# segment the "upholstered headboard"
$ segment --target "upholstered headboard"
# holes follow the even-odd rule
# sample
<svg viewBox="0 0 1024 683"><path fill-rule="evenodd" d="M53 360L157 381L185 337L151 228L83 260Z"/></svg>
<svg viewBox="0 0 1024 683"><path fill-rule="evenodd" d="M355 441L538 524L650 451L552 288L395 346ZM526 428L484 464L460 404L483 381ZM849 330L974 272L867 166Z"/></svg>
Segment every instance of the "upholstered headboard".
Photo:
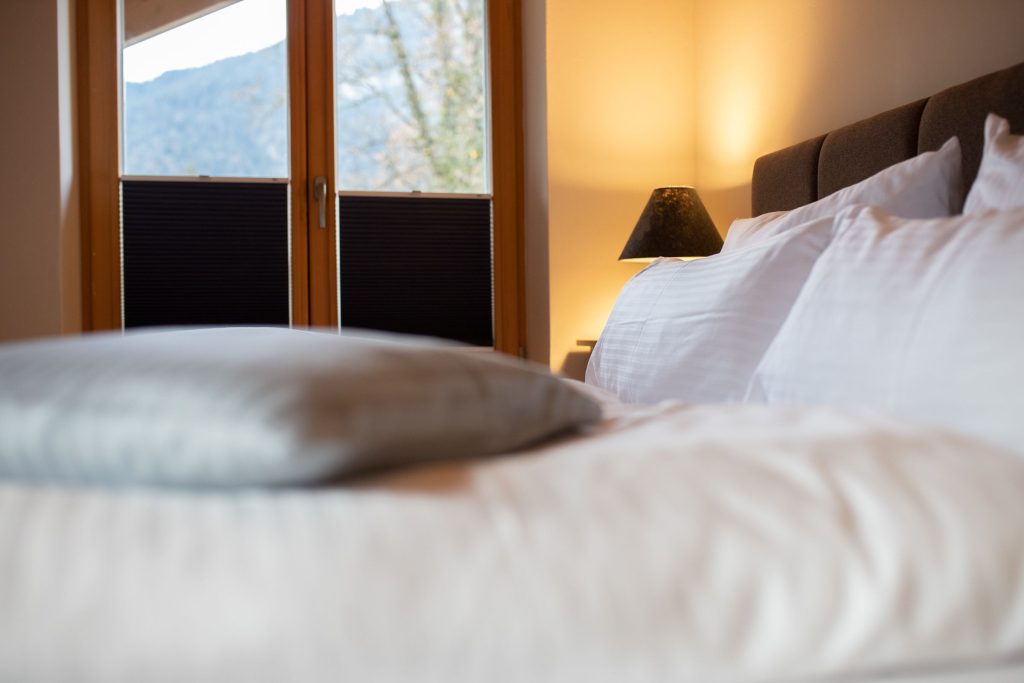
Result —
<svg viewBox="0 0 1024 683"><path fill-rule="evenodd" d="M1024 128L1024 63L942 90L931 97L908 104L761 157L755 163L752 181L752 212L755 216L769 211L788 210L809 203L868 177L889 166L923 152L938 149L950 136L959 136L963 154L964 197L977 173L983 149L983 122L990 111L1009 119L1012 132L1020 134Z"/></svg>

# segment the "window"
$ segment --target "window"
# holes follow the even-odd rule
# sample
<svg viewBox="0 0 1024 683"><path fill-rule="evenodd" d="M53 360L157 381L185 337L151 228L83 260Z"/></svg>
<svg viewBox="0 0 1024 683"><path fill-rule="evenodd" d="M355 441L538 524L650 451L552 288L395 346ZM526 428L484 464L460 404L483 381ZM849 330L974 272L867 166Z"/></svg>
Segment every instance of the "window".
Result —
<svg viewBox="0 0 1024 683"><path fill-rule="evenodd" d="M123 94L123 172L121 176L123 317L124 327L164 325L289 324L289 136L288 115L287 10L286 0L242 0L222 8L207 2L208 13L166 25L145 25L153 9L128 0L124 4Z"/></svg>
<svg viewBox="0 0 1024 683"><path fill-rule="evenodd" d="M132 36L133 11L143 9L129 0L125 5L126 44L123 53L124 106L123 125L123 174L129 176L185 176L289 178L287 53L286 46L287 9L285 0L244 0L152 35Z"/></svg>
<svg viewBox="0 0 1024 683"><path fill-rule="evenodd" d="M486 9L484 0L336 0L335 65L337 175L339 188L347 190L440 193L482 194L490 192L487 131Z"/></svg>
<svg viewBox="0 0 1024 683"><path fill-rule="evenodd" d="M117 58L94 47L118 35L116 0L87 0L81 16L80 88L89 90L82 103L83 165L94 171L84 193L85 236L93 251L86 268L91 294L86 315L96 329L131 324L133 289L148 272L152 293L193 291L178 311L198 311L197 301L222 298L222 308L252 319L242 299L272 301L277 317L287 301L292 324L338 324L384 327L359 318L378 305L393 319L400 309L426 311L416 297L447 286L434 314L420 315L421 320L475 320L461 331L439 331L423 324L409 331L443 335L516 353L521 343L518 55L516 28L520 3L491 0L336 0L183 0L166 7L206 7L151 30L130 31L126 5L123 90L110 82ZM150 258L184 254L175 273L162 272L152 262L131 264L141 252L131 222L147 214ZM212 253L218 241L224 249L219 262L239 267L198 269L189 249ZM123 97L122 128L109 125L110 105ZM153 201L153 193L177 198L141 211L139 201ZM454 307L471 301L486 307L462 316ZM111 141L123 137L123 153L108 160ZM212 288L235 287L234 298L211 295ZM124 291L119 293L120 249L124 248ZM123 243L117 219L123 198L125 218ZM475 293L469 297L459 278L468 274ZM405 260L391 277L372 277L382 271ZM255 215L274 218L269 226L255 226ZM229 318L214 312L202 324ZM227 224L239 217L244 225L229 230ZM400 275L421 271L402 284ZM321 190L338 193L333 203ZM157 61L148 73L140 64Z"/></svg>

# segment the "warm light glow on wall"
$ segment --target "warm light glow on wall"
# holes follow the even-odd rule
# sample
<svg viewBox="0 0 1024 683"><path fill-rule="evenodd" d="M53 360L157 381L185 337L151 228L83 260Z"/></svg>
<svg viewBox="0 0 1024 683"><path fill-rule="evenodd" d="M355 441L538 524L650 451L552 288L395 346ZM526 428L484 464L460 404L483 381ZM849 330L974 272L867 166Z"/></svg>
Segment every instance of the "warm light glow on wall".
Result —
<svg viewBox="0 0 1024 683"><path fill-rule="evenodd" d="M579 13L572 13L571 36L563 36L555 46L549 38L549 143L555 152L549 158L549 170L559 182L617 189L638 184L638 175L649 175L653 167L671 165L673 179L688 163L679 156L691 152L693 115L691 94L686 86L690 76L681 69L683 59L666 59L666 50L643 44L656 39L636 19L636 6L605 7L605 14L623 14L622 21L604 20L582 27ZM595 8L584 2L586 13L593 17ZM555 14L555 7L549 4L549 16ZM664 42L672 48L667 30ZM670 32L677 37L679 29L672 27ZM564 3L557 3L560 14ZM549 30L557 23L551 20Z"/></svg>
<svg viewBox="0 0 1024 683"><path fill-rule="evenodd" d="M723 231L735 217L735 205L728 214L722 203L733 204L735 195L749 197L749 182L753 161L757 156L790 143L780 137L795 114L790 106L801 101L815 67L814 58L822 26L823 3L812 0L802 0L785 3L734 2L702 2L697 5L695 30L700 58L695 60L697 96L697 146L698 184L712 215Z"/></svg>
<svg viewBox="0 0 1024 683"><path fill-rule="evenodd" d="M749 174L749 170L745 167L761 133L762 121L758 114L758 98L756 83L743 84L744 78L737 78L727 87L722 87L717 94L715 119L710 123L705 145L707 153L717 160L718 172L715 182L735 183L744 181Z"/></svg>
<svg viewBox="0 0 1024 683"><path fill-rule="evenodd" d="M1014 31L1024 17L1024 4L1016 0L987 0L969 3L958 0L857 0L853 2L834 0L697 0L694 6L696 121L696 186L721 231L735 218L749 215L749 178L756 157L934 93L941 89L1022 60L1024 45Z"/></svg>
<svg viewBox="0 0 1024 683"><path fill-rule="evenodd" d="M550 365L581 377L575 364L581 351L576 340L598 337L622 284L643 266L616 261L654 187L693 183L693 133L692 6L690 2L642 3L584 0L560 0L546 5Z"/></svg>
<svg viewBox="0 0 1024 683"><path fill-rule="evenodd" d="M594 66L603 74L612 74L616 85L614 97L603 96L597 107L589 109L589 115L581 111L579 133L588 138L602 140L602 153L611 155L624 161L632 161L641 166L664 155L664 148L680 150L684 138L690 132L686 121L692 117L689 100L683 94L672 90L664 92L666 72L675 74L675 69L660 64L650 65L638 72L621 63ZM635 168L606 169L623 176L635 173Z"/></svg>
<svg viewBox="0 0 1024 683"><path fill-rule="evenodd" d="M706 60L715 67L700 69L700 95L696 104L702 132L696 145L705 159L714 160L716 167L715 182L742 182L749 172L745 165L769 122L764 120L763 102L767 99L763 92L770 68L763 57L753 54L757 46L741 38L729 41L729 49L716 49L717 42L708 46L715 51Z"/></svg>

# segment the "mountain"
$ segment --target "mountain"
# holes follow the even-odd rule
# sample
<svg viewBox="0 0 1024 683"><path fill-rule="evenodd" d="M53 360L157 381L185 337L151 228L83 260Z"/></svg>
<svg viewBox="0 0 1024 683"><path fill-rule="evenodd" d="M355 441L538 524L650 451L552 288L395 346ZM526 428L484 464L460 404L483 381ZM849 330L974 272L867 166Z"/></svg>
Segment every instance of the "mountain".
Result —
<svg viewBox="0 0 1024 683"><path fill-rule="evenodd" d="M282 42L258 51L214 62L202 67L168 72L148 82L126 84L124 95L124 171L126 175L158 176L288 177L288 106L286 45ZM342 185L355 189L429 189L429 168L425 160L423 137L415 125L402 75L386 31L383 7L361 10L338 18L336 44L337 137L342 143L338 161ZM447 87L438 80L443 71L436 62L437 30L411 2L392 4L404 48L411 59L425 117L433 123L441 120L441 98L436 95ZM483 144L483 107L467 137L476 148ZM452 28L444 38L463 49L461 34ZM441 139L436 146L452 145L451 140Z"/></svg>
<svg viewBox="0 0 1024 683"><path fill-rule="evenodd" d="M259 51L218 61L199 68L168 72L149 82L126 85L124 116L124 170L127 175L192 175L288 177L287 71L284 42Z"/></svg>

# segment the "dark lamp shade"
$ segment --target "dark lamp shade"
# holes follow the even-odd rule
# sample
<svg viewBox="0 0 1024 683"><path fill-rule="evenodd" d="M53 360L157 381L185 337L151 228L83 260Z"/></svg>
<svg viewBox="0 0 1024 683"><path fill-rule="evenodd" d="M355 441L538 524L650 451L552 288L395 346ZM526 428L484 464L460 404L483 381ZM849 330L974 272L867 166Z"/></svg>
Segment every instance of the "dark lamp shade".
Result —
<svg viewBox="0 0 1024 683"><path fill-rule="evenodd" d="M720 252L723 242L695 189L691 187L663 187L653 191L618 260L649 260L659 257L698 257L707 256Z"/></svg>

